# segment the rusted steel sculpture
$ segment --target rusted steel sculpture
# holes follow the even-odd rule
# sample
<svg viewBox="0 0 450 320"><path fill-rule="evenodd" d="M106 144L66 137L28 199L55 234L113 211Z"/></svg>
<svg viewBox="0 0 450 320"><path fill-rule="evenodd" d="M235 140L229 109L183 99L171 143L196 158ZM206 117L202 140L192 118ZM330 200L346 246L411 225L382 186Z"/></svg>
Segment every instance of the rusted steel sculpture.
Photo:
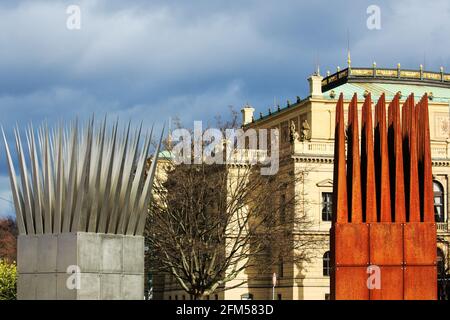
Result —
<svg viewBox="0 0 450 320"><path fill-rule="evenodd" d="M375 108L373 125L372 120L372 103L370 93L366 98L362 106L361 133L361 154L360 149L358 121L358 101L355 93L348 107L347 148L347 158L345 148L344 101L342 93L337 103L335 132L333 222L331 230L332 262L331 289L332 299L369 300L388 300L437 299L436 240L436 227L434 221L430 135L428 113L428 98L426 94L415 106L413 94L407 98L401 109L400 98L397 94L386 109L385 95L380 96Z"/></svg>

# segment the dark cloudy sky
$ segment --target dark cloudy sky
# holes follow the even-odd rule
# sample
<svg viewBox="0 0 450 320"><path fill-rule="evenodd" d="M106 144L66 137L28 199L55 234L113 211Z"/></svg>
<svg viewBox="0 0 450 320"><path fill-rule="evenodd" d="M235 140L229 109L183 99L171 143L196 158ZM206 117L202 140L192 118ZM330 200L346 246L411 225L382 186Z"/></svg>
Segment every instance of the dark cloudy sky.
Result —
<svg viewBox="0 0 450 320"><path fill-rule="evenodd" d="M427 69L438 70L441 65L450 71L450 2L446 0L437 1L405 0L388 1L364 0L345 1L243 0L236 1L190 0L116 1L112 0L64 1L2 1L0 5L0 120L10 137L13 124L24 126L30 122L38 124L45 120L52 124L61 119L87 118L94 113L98 119L105 114L125 120L144 121L145 126L166 121L171 116L178 116L186 125L195 120L209 120L219 114L226 116L230 105L239 110L247 101L259 111L265 112L275 99L283 104L287 99L294 100L297 95L304 97L307 93L307 77L314 71L315 61L319 60L322 73L346 65L347 29L349 34L353 66L370 66L374 60L379 66L394 67L400 61L403 68L417 68L422 62ZM81 30L66 29L67 5L79 5L81 9ZM378 5L381 10L381 30L369 30L366 25L368 5ZM4 147L0 144L0 197L10 199L4 156ZM13 210L10 203L0 199L0 215L11 214Z"/></svg>

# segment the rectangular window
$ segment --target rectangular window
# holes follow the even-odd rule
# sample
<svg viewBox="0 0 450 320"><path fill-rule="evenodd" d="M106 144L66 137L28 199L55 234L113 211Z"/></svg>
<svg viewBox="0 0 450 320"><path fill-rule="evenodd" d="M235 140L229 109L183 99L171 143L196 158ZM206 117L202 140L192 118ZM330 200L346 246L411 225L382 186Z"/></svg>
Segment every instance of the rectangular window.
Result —
<svg viewBox="0 0 450 320"><path fill-rule="evenodd" d="M329 192L323 192L322 195L322 221L332 221L332 199L333 193Z"/></svg>
<svg viewBox="0 0 450 320"><path fill-rule="evenodd" d="M285 223L286 219L286 197L283 193L280 198L280 223L283 224Z"/></svg>
<svg viewBox="0 0 450 320"><path fill-rule="evenodd" d="M323 276L328 277L330 276L331 272L331 266L330 255L330 251L327 251L323 256Z"/></svg>
<svg viewBox="0 0 450 320"><path fill-rule="evenodd" d="M280 257L278 267L278 275L279 277L283 277L284 275L284 262L282 257Z"/></svg>

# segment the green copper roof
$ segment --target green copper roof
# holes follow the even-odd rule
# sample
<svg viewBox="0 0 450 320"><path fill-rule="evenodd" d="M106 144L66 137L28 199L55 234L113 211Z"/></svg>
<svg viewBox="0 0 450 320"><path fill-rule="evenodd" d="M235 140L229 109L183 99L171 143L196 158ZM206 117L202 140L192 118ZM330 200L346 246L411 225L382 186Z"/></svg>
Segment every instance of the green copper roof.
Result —
<svg viewBox="0 0 450 320"><path fill-rule="evenodd" d="M322 84L323 98L333 100L337 99L342 91L345 99L350 100L355 92L361 99L367 92L371 92L373 102L377 100L381 94L385 93L387 101L392 100L397 93L401 92L403 100L413 93L417 101L425 94L431 95L434 102L450 103L450 73L444 73L444 69L441 67L439 72L425 71L422 67L418 70L401 69L399 65L396 69L378 68L375 66L371 68L348 68L329 75L322 79ZM298 98L296 103L264 115L256 116L254 122L260 121L271 117L292 107L296 107L304 101ZM334 93L334 97L330 97L332 90Z"/></svg>
<svg viewBox="0 0 450 320"><path fill-rule="evenodd" d="M173 158L173 154L169 151L167 150L163 150L165 151L161 151L158 156L161 159L171 159Z"/></svg>
<svg viewBox="0 0 450 320"><path fill-rule="evenodd" d="M337 98L342 91L345 99L351 99L351 98L355 92L359 97L363 97L364 93L366 90L372 94L372 99L377 100L380 95L384 92L388 101L393 98L397 92L401 92L404 99L408 94L414 93L414 96L418 99L422 97L425 93L429 94L432 93L433 97L433 101L442 102L450 102L450 88L439 87L430 85L426 85L383 83L370 83L357 82L353 83L346 83L324 92L324 98L331 99L330 95L331 91L335 92Z"/></svg>

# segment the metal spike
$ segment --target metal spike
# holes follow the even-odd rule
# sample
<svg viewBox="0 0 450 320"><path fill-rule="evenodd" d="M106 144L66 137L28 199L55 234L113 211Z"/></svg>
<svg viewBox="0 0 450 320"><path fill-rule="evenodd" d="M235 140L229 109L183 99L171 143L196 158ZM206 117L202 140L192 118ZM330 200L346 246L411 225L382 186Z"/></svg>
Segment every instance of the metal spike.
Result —
<svg viewBox="0 0 450 320"><path fill-rule="evenodd" d="M388 143L387 139L385 94L383 93L380 97L375 108L375 167L379 170L375 173L378 179L377 188L377 208L379 208L379 216L381 222L391 222L391 208L389 172Z"/></svg>
<svg viewBox="0 0 450 320"><path fill-rule="evenodd" d="M13 197L13 201L16 209L16 217L18 228L19 234L26 234L28 233L26 228L24 214L25 208L24 210L24 205L22 197L17 184L16 175L9 147L6 138L3 127L1 128L5 147L7 158L8 167L10 179L10 184L12 192Z"/></svg>
<svg viewBox="0 0 450 320"><path fill-rule="evenodd" d="M361 175L359 145L358 111L357 106L357 96L355 92L350 103L348 111L348 141L347 164L347 186L349 199L348 202L350 217L350 221L356 223L362 223L362 209L361 186Z"/></svg>
<svg viewBox="0 0 450 320"><path fill-rule="evenodd" d="M369 93L366 98L362 108L362 136L361 159L362 174L363 196L363 213L365 213L365 221L369 223L372 222L377 222L377 211L375 179L374 152L373 134L372 111L371 104L372 106L371 94Z"/></svg>
<svg viewBox="0 0 450 320"><path fill-rule="evenodd" d="M18 128L14 130L17 154L19 162L21 185L18 184L12 159L6 137L3 132L14 204L16 209L18 226L20 234L75 232L127 233L132 234L142 230L145 222L147 203L150 198L157 154L154 158L149 174L145 179L146 164L152 136L146 135L144 145L140 147L142 126L132 135L131 122L119 135L119 121L114 122L111 132L107 131L106 117L97 131L94 125L94 117L84 126L80 128L77 119L67 128L60 124L58 128L50 130L45 123L37 131L37 138L31 124L25 133L29 156L26 158ZM161 144L162 136L156 150L158 154ZM25 159L29 159L30 172Z"/></svg>

